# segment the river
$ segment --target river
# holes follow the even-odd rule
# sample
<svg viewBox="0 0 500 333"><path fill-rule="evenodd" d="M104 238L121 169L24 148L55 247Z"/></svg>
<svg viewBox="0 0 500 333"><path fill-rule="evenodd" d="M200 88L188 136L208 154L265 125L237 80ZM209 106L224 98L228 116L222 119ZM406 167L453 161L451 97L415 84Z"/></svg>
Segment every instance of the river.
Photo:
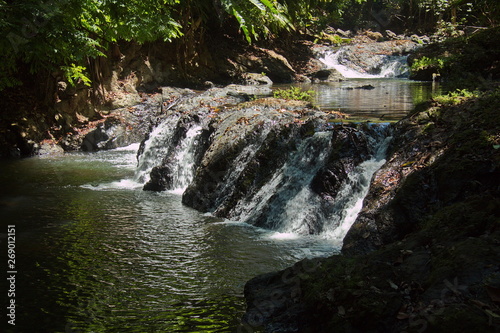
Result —
<svg viewBox="0 0 500 333"><path fill-rule="evenodd" d="M14 294L4 299L4 309L15 300L15 327L9 324L4 316L2 326L7 326L6 332L237 332L244 309L243 289L245 282L259 274L282 269L306 257L328 256L338 252L341 244L336 237L304 236L261 229L236 221L225 221L181 205L180 191L164 192L146 192L135 180L137 144L129 147L94 153L69 153L62 155L0 161L0 203L2 252L7 253L8 226L15 226L15 267L6 270L15 271ZM341 109L359 117L368 112L350 99L346 102L330 91L340 91L365 93L358 85L371 84L376 87L366 92L391 89L393 98L404 102L389 104L380 100L388 91L383 92L372 105L384 108L376 114L388 109L400 114L407 112L424 93L421 84L396 83L385 80L355 81L334 85L315 85L324 107ZM362 198L355 203L359 209ZM1 291L7 293L8 285Z"/></svg>
<svg viewBox="0 0 500 333"><path fill-rule="evenodd" d="M7 251L6 242L7 225L14 225L16 232L16 327L6 331L19 332L235 332L244 311L243 288L245 282L258 274L284 268L303 258L329 255L337 250L331 241L313 237L302 237L278 233L204 215L181 204L180 195L168 192L160 193L142 191L131 179L134 173L136 146L91 154L79 153L1 162L0 166L3 251Z"/></svg>

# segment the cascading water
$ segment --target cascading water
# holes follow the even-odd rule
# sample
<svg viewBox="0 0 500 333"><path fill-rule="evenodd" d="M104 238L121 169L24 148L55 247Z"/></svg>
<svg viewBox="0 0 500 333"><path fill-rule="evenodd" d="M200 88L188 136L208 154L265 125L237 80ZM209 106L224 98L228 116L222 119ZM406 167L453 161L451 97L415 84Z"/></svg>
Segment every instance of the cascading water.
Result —
<svg viewBox="0 0 500 333"><path fill-rule="evenodd" d="M331 151L331 132L319 132L312 136L303 140L295 152L290 155L287 161L281 168L277 169L273 177L253 196L239 203L233 212L236 219L251 224L257 224L284 234L318 234L323 238L333 240L336 244L340 245L345 235L355 220L362 207L363 200L368 191L372 176L385 162L385 155L388 144L391 138L382 132L386 130L385 126L381 126L381 131L374 137L370 137L371 145L375 153L370 159L358 165L348 176L335 197L327 199L314 192L311 188L311 183L318 170L323 166Z"/></svg>
<svg viewBox="0 0 500 333"><path fill-rule="evenodd" d="M195 155L198 139L202 131L202 127L198 125L195 125L187 131L186 136L181 142L177 148L173 164L172 173L173 177L172 182L172 192L182 194L187 187L192 182L195 169Z"/></svg>
<svg viewBox="0 0 500 333"><path fill-rule="evenodd" d="M149 135L149 137L144 144L144 148L138 159L138 165L135 173L134 180L139 183L143 184L149 181L151 170L156 166L160 165L163 159L167 154L172 141L175 128L178 122L178 117L169 117L158 125Z"/></svg>
<svg viewBox="0 0 500 333"><path fill-rule="evenodd" d="M187 187L192 181L195 169L195 162L196 150L203 127L195 123L182 124L182 120L177 117L169 117L150 133L148 140L145 141L143 150L138 159L138 166L135 173L134 179L137 183L146 184L150 179L153 168L161 166L165 164L169 166L171 180L171 184L168 189L173 193L182 194ZM188 127L187 131L179 139L179 126Z"/></svg>
<svg viewBox="0 0 500 333"><path fill-rule="evenodd" d="M376 142L376 151L373 157L357 166L353 172L349 174L348 178L337 195L336 202L333 206L333 208L326 217L323 227L322 236L326 238L341 242L355 221L359 213L363 207L363 200L368 192L372 176L385 162L386 151L392 137L388 136Z"/></svg>
<svg viewBox="0 0 500 333"><path fill-rule="evenodd" d="M317 208L314 204L302 205L292 205L296 201L300 203L304 189L308 187L314 177L323 164L329 153L329 148L332 132L317 132L312 136L303 140L295 152L290 155L287 162L279 169L275 173L271 180L260 189L257 194L248 200L239 203L235 210L239 220L249 223L254 224L259 220L259 224L271 229L278 230L286 229L287 225L298 223L308 216L313 216L318 213ZM297 232L304 231L305 225L301 225L288 232ZM296 213L291 207L301 206L300 213Z"/></svg>
<svg viewBox="0 0 500 333"><path fill-rule="evenodd" d="M409 76L409 68L407 62L407 56L383 55L377 55L376 68L364 68L352 62L347 55L348 53L344 48L337 51L327 51L324 55L318 59L325 64L329 68L334 68L346 78L404 78Z"/></svg>
<svg viewBox="0 0 500 333"><path fill-rule="evenodd" d="M340 242L356 218L369 187L372 175L382 165L387 143L385 125L367 125L366 130L355 126L339 126L329 130L322 129L304 138L296 134L280 143L276 143L276 136L270 135L273 126L261 126L261 130L248 137L245 147L230 161L230 165L218 179L212 192L207 194L207 201L214 200L205 207L217 216L225 216L237 221L285 234L304 235L314 234L326 239ZM220 133L205 141L203 128L210 126L201 124L191 115L172 113L152 131L143 145L135 175L136 182L146 184L145 189L156 191L164 189L181 195L191 183L197 185L189 188L191 192L202 184L194 179L196 168L207 168L207 165L199 165L202 155L217 149L222 138ZM351 163L347 170L351 170L347 176L343 170L330 193L315 188L320 170L329 170L331 163ZM274 168L270 165L259 171L258 155L274 153L267 150L270 140L278 147L283 146L288 151ZM354 162L331 161L332 153L344 145L347 150L342 153ZM252 117L237 116L229 119L227 127L224 134L243 119L254 119L256 111L252 111ZM262 183L255 183L245 178L253 174L266 180ZM373 156L364 162L359 162L361 156L366 156L370 151ZM210 121L209 117L202 118Z"/></svg>

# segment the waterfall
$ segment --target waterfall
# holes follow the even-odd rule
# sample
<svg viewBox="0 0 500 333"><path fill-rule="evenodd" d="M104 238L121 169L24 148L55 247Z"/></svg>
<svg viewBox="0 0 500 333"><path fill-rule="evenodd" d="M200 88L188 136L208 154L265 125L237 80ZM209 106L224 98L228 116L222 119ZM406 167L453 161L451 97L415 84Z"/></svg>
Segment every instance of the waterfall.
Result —
<svg viewBox="0 0 500 333"><path fill-rule="evenodd" d="M290 154L286 163L274 173L273 177L253 196L241 201L233 211L234 216L237 220L252 224L257 224L284 234L316 234L323 238L332 240L340 244L362 208L363 201L368 191L373 174L385 163L386 150L391 138L384 133L385 126L381 126L382 130L369 138L374 152L372 157L356 166L341 186L334 198L325 198L314 192L311 188L311 182L321 167L324 166L332 148L331 144L332 132L319 132L312 136L303 140L295 151Z"/></svg>
<svg viewBox="0 0 500 333"><path fill-rule="evenodd" d="M162 161L169 151L171 142L172 142L174 131L177 125L178 118L174 117L169 117L162 122L149 134L149 138L143 143L144 147L142 152L138 158L138 163L134 178L135 181L143 184L149 181L151 170L156 166L161 165Z"/></svg>
<svg viewBox="0 0 500 333"><path fill-rule="evenodd" d="M392 137L388 136L380 140L376 143L376 151L373 157L357 166L353 172L349 174L348 178L337 195L336 200L336 204L334 204L325 221L322 236L329 239L337 240L340 244L356 219L363 206L364 199L368 192L372 177L377 170L386 162L385 158L387 149Z"/></svg>
<svg viewBox="0 0 500 333"><path fill-rule="evenodd" d="M161 123L150 133L149 137L143 144L143 150L138 159L138 165L135 173L134 180L139 183L146 184L151 178L151 172L156 167L167 167L169 171L170 183L169 190L175 193L182 194L187 187L192 181L195 169L195 160L198 143L203 127L195 123L190 123L184 124L184 120L177 117L169 117Z"/></svg>
<svg viewBox="0 0 500 333"><path fill-rule="evenodd" d="M193 179L195 168L195 157L197 142L202 130L202 127L198 125L193 125L187 132L185 138L181 141L176 150L172 165L172 192L182 194Z"/></svg>
<svg viewBox="0 0 500 333"><path fill-rule="evenodd" d="M142 152L139 156L135 179L139 183L145 184L145 189L156 191L166 190L182 195L189 186L188 196L193 195L209 202L202 208L231 219L286 234L303 235L313 234L326 239L341 242L362 208L363 201L368 191L373 174L384 163L385 152L390 139L387 135L387 126L380 124L353 126L339 126L327 130L323 127L316 127L316 132L304 137L296 133L281 140L270 134L273 127L261 125L261 129L250 136L242 135L247 141L242 149L231 160L223 175L217 178L214 189L207 192L204 177L210 177L211 168L197 173L195 168L210 168L210 163L201 165L202 155L221 148L220 141L231 124L238 124L239 119L247 119L240 114L228 120L228 127L221 126L220 134L203 130L208 127L199 123L199 119L190 115L171 114L151 132L147 140L142 143ZM263 153L272 159L273 151L268 150L274 146L283 148L275 165L258 161ZM332 187L323 188L318 183L327 184L332 181ZM245 178L250 176L261 180L254 182ZM329 176L327 172L341 172L336 176ZM366 160L360 163L360 157ZM195 175L202 178L195 180Z"/></svg>
<svg viewBox="0 0 500 333"><path fill-rule="evenodd" d="M275 172L273 177L253 196L239 203L235 210L239 220L247 223L265 225L268 229L282 230L293 224L297 224L309 215L314 216L320 208L311 203L307 205L293 205L294 201L300 203L304 189L307 188L318 171L323 165L329 153L329 148L332 132L318 132L303 140L295 152L291 153L284 165ZM289 232L304 233L310 233L306 225L300 225ZM300 214L292 210L294 206L300 206Z"/></svg>
<svg viewBox="0 0 500 333"><path fill-rule="evenodd" d="M393 78L408 77L409 73L409 68L407 62L407 56L383 55L375 55L374 57L376 60L372 66L361 66L353 62L348 55L348 51L344 49L341 49L337 51L327 51L319 60L325 64L329 68L334 68L346 78Z"/></svg>

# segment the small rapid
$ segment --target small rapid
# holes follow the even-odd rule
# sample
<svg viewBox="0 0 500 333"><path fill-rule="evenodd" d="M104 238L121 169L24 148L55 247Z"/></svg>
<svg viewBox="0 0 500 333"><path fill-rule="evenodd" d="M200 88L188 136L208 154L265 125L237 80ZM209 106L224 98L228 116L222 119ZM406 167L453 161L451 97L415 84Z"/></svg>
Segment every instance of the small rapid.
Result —
<svg viewBox="0 0 500 333"><path fill-rule="evenodd" d="M233 218L253 225L256 224L277 232L280 237L288 237L310 235L330 240L333 246L340 248L344 237L356 219L363 206L363 201L369 189L372 176L385 162L385 154L391 138L387 133L386 125L379 125L379 130L374 137L369 137L370 144L374 153L371 157L354 168L343 182L335 196L331 197L325 197L315 192L312 188L312 182L318 171L325 166L328 157L332 152L331 142L332 132L319 132L303 141L282 167L277 169L272 177L255 195L240 202L233 211Z"/></svg>
<svg viewBox="0 0 500 333"><path fill-rule="evenodd" d="M388 124L371 124L366 130L340 127L325 131L319 130L312 135L301 139L296 138L295 148L287 154L283 164L276 164L275 169L266 171L270 178L258 188L237 199L237 194L243 183L249 185L246 174L260 164L254 160L271 136L271 127L265 127L255 135L230 162L230 165L217 183L212 212L223 207L231 221L240 222L275 232L279 235L313 236L332 241L332 247L340 248L344 236L354 222L362 206L363 200L368 190L372 176L384 162L385 152L390 138L387 133ZM206 152L200 151L202 126L196 122L188 123L177 118L173 121L167 118L150 135L143 145L135 175L137 181L141 180L145 183L151 178L146 172L159 174L153 170L160 170L165 183L165 190L181 195L193 181L201 158L198 158ZM368 157L348 173L337 192L326 196L313 190L312 183L319 171L327 166L330 156L339 144L343 145L350 141L359 142L370 152ZM347 135L343 141L332 143L334 131L340 131L335 135ZM358 148L352 148L347 154L359 154ZM223 205L236 200L235 204L228 209Z"/></svg>
<svg viewBox="0 0 500 333"><path fill-rule="evenodd" d="M196 166L195 164L196 154L196 149L199 143L198 141L202 131L202 127L198 125L193 125L186 133L185 137L179 144L174 153L173 161L171 190L175 193L182 194L193 179Z"/></svg>
<svg viewBox="0 0 500 333"><path fill-rule="evenodd" d="M407 61L408 56L390 55L376 55L376 61L371 65L365 65L362 63L357 63L352 60L350 56L352 52L342 48L339 50L331 50L326 52L318 59L322 62L329 68L333 68L335 69L346 78L353 79L369 79L392 78L407 78L409 75L409 67Z"/></svg>
<svg viewBox="0 0 500 333"><path fill-rule="evenodd" d="M140 183L146 183L150 178L150 174L153 168L161 163L162 159L168 154L172 143L174 131L178 121L178 117L169 117L163 121L150 132L148 139L143 142L144 147L141 154L139 155L138 162L134 177L134 180Z"/></svg>

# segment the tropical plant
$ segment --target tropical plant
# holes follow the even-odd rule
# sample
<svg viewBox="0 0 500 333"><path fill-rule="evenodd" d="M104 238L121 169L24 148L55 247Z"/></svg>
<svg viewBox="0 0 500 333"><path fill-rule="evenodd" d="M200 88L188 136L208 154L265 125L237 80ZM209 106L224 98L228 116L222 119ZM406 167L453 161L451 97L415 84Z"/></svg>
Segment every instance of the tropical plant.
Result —
<svg viewBox="0 0 500 333"><path fill-rule="evenodd" d="M435 57L431 58L424 56L422 57L414 60L414 61L411 66L411 71L420 71L429 68L435 69L438 72L443 68L445 64L445 60L444 59Z"/></svg>
<svg viewBox="0 0 500 333"><path fill-rule="evenodd" d="M273 96L276 98L284 99L289 100L297 100L302 101L313 102L314 97L315 95L315 91L311 90L306 91L297 86L291 86L290 88L286 89L277 89L273 91Z"/></svg>
<svg viewBox="0 0 500 333"><path fill-rule="evenodd" d="M194 39L197 35L197 31L207 31L210 26L225 24L229 20L236 20L245 38L249 42L282 29L294 29L288 16L286 3L273 0L220 0L216 1L196 0L133 0L125 2L120 0L47 0L43 1L27 0L10 1L0 0L0 34L5 37L0 42L0 46L4 59L0 65L0 90L20 82L17 78L17 68L28 67L30 74L45 70L62 69L71 83L73 77L82 79L87 78L85 68L91 59L105 55L110 46L120 41L134 41L138 43L159 40L169 41L184 36L184 42L190 47L196 44ZM75 77L75 69L79 69Z"/></svg>

